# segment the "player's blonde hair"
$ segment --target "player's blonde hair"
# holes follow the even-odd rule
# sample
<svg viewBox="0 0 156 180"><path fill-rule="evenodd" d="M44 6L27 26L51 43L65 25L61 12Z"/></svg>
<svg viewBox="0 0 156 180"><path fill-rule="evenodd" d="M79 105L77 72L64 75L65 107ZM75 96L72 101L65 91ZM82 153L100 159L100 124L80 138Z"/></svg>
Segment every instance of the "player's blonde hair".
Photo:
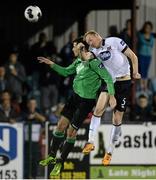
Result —
<svg viewBox="0 0 156 180"><path fill-rule="evenodd" d="M87 31L84 35L84 40L86 40L86 36L89 35L99 35L98 32L97 32L94 30L89 30L91 31Z"/></svg>

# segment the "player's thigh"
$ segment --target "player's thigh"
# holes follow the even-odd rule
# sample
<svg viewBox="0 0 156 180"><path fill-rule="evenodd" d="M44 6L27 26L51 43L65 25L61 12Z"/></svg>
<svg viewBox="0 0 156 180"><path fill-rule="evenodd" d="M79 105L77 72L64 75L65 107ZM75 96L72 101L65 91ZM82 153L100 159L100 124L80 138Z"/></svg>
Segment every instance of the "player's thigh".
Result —
<svg viewBox="0 0 156 180"><path fill-rule="evenodd" d="M73 122L72 120L71 125L74 129L78 130L81 126L83 122L87 117L88 115L92 110L95 105L95 99L82 99L82 100L76 110L73 117Z"/></svg>
<svg viewBox="0 0 156 180"><path fill-rule="evenodd" d="M101 92L100 94L97 102L96 105L94 112L94 115L99 116L101 116L103 114L104 110L108 103L109 96L107 92Z"/></svg>
<svg viewBox="0 0 156 180"><path fill-rule="evenodd" d="M63 110L61 111L61 115L67 118L71 121L72 121L73 117L74 114L81 101L81 99L77 94L73 93L68 99L65 104Z"/></svg>
<svg viewBox="0 0 156 180"><path fill-rule="evenodd" d="M131 81L129 80L125 81L117 81L115 84L115 96L117 103L117 104L114 111L113 116L113 123L117 125L122 123L123 116L125 111L126 111L127 106L130 94L131 90L130 92L131 86Z"/></svg>
<svg viewBox="0 0 156 180"><path fill-rule="evenodd" d="M117 103L116 108L115 106L115 110L117 110L121 112L125 112L126 111L126 107L127 107L130 94L131 90L131 81L129 80L125 81L117 81L115 84L115 96Z"/></svg>

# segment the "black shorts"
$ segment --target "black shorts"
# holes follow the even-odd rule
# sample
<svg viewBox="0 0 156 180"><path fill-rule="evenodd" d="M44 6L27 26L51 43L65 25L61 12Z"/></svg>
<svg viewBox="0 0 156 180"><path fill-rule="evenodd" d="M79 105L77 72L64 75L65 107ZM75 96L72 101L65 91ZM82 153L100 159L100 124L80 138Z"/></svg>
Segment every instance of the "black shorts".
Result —
<svg viewBox="0 0 156 180"><path fill-rule="evenodd" d="M116 81L114 84L115 92L115 96L117 103L117 104L115 108L115 110L117 110L121 112L125 112L126 110L128 100L130 95L131 89L131 80L126 80L124 81ZM106 84L103 84L101 88L101 91L104 92L108 92Z"/></svg>
<svg viewBox="0 0 156 180"><path fill-rule="evenodd" d="M69 98L65 104L65 105L61 113L61 115L62 115L69 119L71 124L74 129L78 130L87 116L92 110L95 105L95 99L89 99L83 98L78 95L75 93L74 92L70 98Z"/></svg>

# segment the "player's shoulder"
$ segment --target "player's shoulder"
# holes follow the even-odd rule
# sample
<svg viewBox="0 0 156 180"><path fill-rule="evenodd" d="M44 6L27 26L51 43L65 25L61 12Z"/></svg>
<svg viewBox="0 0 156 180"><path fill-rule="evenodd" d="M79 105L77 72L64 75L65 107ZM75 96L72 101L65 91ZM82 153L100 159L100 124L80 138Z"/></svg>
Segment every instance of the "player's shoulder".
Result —
<svg viewBox="0 0 156 180"><path fill-rule="evenodd" d="M101 61L98 59L94 57L95 58L91 58L89 61L89 63L92 67L93 64L93 66L97 64L98 62L98 65Z"/></svg>
<svg viewBox="0 0 156 180"><path fill-rule="evenodd" d="M121 38L115 37L108 37L107 39L106 37L105 44L110 45L113 47L117 47L122 46L122 47L126 46L126 44Z"/></svg>
<svg viewBox="0 0 156 180"><path fill-rule="evenodd" d="M107 37L109 38L105 38L105 42L108 43L116 43L121 41L123 40L117 37Z"/></svg>
<svg viewBox="0 0 156 180"><path fill-rule="evenodd" d="M73 62L72 64L77 65L83 61L78 57L76 57Z"/></svg>

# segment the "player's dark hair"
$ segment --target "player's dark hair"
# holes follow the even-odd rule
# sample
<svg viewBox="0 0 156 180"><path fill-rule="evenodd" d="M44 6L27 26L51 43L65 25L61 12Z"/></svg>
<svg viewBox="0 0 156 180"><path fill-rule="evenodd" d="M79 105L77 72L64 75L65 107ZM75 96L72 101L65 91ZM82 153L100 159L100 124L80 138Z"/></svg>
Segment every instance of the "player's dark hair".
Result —
<svg viewBox="0 0 156 180"><path fill-rule="evenodd" d="M79 43L83 43L86 50L89 51L89 46L86 42L85 40L84 42L84 37L82 35L81 37L77 38L73 41L73 43L77 43L77 44Z"/></svg>
<svg viewBox="0 0 156 180"><path fill-rule="evenodd" d="M81 37L83 36L79 37L73 40L73 43L77 43L78 44L79 43L83 43L83 37Z"/></svg>

